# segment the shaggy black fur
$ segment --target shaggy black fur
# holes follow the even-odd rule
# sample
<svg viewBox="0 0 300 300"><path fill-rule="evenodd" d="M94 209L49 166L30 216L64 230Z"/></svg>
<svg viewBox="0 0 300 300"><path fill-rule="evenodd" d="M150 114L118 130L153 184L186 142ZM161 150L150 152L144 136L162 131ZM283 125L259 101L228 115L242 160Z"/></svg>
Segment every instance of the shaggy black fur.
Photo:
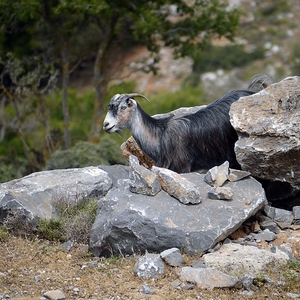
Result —
<svg viewBox="0 0 300 300"><path fill-rule="evenodd" d="M157 166L167 168L180 173L190 172L202 169L207 169L220 164L227 160L230 164L230 168L240 168L235 156L234 145L238 137L236 132L230 122L229 112L231 104L236 101L241 97L254 94L254 92L245 90L232 91L195 113L180 117L175 117L163 119L155 119L146 114L138 105L138 110L143 121L143 126L148 129L153 140L144 140L142 136L132 134L142 150L154 160Z"/></svg>

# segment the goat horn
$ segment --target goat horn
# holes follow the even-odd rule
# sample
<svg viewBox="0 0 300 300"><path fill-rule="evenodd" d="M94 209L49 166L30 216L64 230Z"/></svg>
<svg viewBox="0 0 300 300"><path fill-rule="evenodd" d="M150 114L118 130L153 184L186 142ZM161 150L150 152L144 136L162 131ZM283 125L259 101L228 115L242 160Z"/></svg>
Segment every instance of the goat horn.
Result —
<svg viewBox="0 0 300 300"><path fill-rule="evenodd" d="M148 101L149 102L151 101L144 96L138 93L132 93L130 94L126 94L130 97L141 97Z"/></svg>

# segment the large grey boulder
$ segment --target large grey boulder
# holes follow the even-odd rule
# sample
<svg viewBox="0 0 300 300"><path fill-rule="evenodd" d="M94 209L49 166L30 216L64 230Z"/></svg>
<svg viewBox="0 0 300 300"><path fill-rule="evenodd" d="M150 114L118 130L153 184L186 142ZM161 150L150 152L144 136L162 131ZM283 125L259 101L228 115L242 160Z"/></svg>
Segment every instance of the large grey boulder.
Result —
<svg viewBox="0 0 300 300"><path fill-rule="evenodd" d="M202 254L236 230L247 219L258 211L265 203L265 194L260 183L251 177L235 182L229 182L224 185L230 187L233 193L233 199L229 201L213 200L208 199L207 195L211 187L204 182L204 175L197 173L182 174L186 179L195 184L202 198L202 203L195 205L185 205L162 190L155 197L132 193L129 189L129 183L125 180L119 187L109 191L107 195L99 201L97 216L91 232L90 248L96 256L108 255L112 253L119 254L129 254L147 251L161 252L170 248L175 247L190 254Z"/></svg>
<svg viewBox="0 0 300 300"><path fill-rule="evenodd" d="M249 171L253 177L274 181L286 182L300 191L300 92L300 77L296 76L286 78L280 82L271 85L265 89L253 95L241 98L240 100L232 104L230 112L231 123L237 132L239 137L236 143L235 148L237 159L243 170Z"/></svg>
<svg viewBox="0 0 300 300"><path fill-rule="evenodd" d="M107 173L98 167L85 167L87 168L69 169L65 169L37 172L24 177L0 184L0 220L5 216L7 211L20 212L27 218L40 217L38 218L48 219L56 215L53 209L53 201L55 197L67 197L70 199L78 197L101 197L105 195L112 186L112 180Z"/></svg>

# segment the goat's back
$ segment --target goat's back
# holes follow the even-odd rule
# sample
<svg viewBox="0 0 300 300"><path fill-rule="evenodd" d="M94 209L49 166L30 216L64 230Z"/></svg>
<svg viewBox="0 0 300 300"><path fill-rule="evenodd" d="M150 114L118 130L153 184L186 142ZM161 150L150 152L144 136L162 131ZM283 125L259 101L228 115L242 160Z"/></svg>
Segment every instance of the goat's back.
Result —
<svg viewBox="0 0 300 300"><path fill-rule="evenodd" d="M169 153L171 157L161 157L161 161L168 161L168 167L178 172L187 172L210 168L214 166L219 165L228 160L231 168L240 168L236 160L234 149L234 145L238 137L236 132L230 122L229 112L231 104L236 101L241 97L254 94L254 92L243 90L232 91L193 114L187 115L180 118L174 118L169 123L167 132L162 141L164 147L172 147L161 153Z"/></svg>

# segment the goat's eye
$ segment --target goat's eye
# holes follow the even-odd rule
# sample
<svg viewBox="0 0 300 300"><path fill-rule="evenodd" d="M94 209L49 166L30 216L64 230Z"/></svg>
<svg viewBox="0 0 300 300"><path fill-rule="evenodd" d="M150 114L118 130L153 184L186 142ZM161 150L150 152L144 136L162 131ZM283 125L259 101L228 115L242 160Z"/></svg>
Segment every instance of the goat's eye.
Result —
<svg viewBox="0 0 300 300"><path fill-rule="evenodd" d="M122 110L126 110L127 107L126 106L122 106L121 109Z"/></svg>

